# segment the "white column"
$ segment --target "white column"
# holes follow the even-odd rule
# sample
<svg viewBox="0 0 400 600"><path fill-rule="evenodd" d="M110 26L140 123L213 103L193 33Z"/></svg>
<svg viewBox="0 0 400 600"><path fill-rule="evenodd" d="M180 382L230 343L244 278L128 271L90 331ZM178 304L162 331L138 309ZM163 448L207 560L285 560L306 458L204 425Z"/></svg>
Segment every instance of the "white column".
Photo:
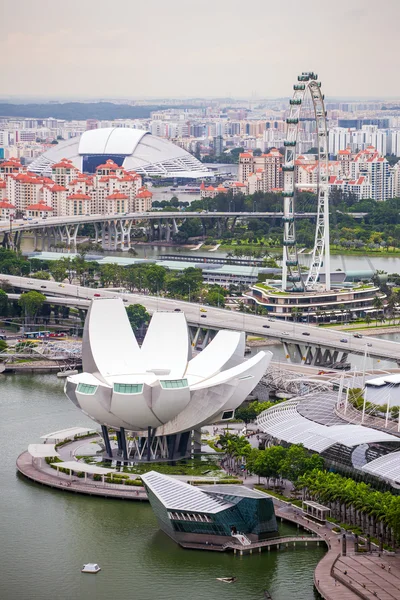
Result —
<svg viewBox="0 0 400 600"><path fill-rule="evenodd" d="M365 386L364 391L364 399L363 406L362 417L361 424L363 424L364 423L365 415L366 402L367 396L367 389Z"/></svg>

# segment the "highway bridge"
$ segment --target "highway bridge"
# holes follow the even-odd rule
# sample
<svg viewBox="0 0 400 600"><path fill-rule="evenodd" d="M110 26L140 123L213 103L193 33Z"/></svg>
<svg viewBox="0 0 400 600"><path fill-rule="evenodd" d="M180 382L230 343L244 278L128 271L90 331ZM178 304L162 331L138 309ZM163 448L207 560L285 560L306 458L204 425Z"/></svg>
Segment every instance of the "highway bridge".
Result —
<svg viewBox="0 0 400 600"><path fill-rule="evenodd" d="M131 247L131 231L133 226L145 227L150 240L169 241L172 235L178 231L178 223L190 218L200 218L205 232L207 228L207 221L216 220L218 228L222 231L230 222L233 226L237 220L246 219L279 219L283 217L283 212L241 212L237 211L229 212L184 212L180 211L166 212L155 212L131 213L112 215L85 215L39 218L28 220L19 219L12 222L0 222L0 238L6 247L19 247L23 232L32 232L35 236L35 247L39 247L43 250L59 242L64 242L69 246L76 247L78 233L80 227L86 224L93 224L95 231L95 243L101 243L104 249L115 250ZM316 218L316 212L305 212L296 214L296 218ZM354 218L362 218L368 213L353 213Z"/></svg>
<svg viewBox="0 0 400 600"><path fill-rule="evenodd" d="M115 291L99 290L68 284L62 284L45 280L39 280L4 274L0 274L0 280L7 281L18 290L37 290L45 295L49 303L70 305L86 308L93 299L121 297L126 305L137 303L144 305L149 313L156 311L169 311L180 310L184 312L189 325L198 331L226 329L244 331L248 334L264 337L283 343L289 357L293 354L291 350L296 349L300 356L304 357L303 363L323 366L329 362L337 362L346 360L348 354L367 355L376 359L392 361L400 365L400 343L371 337L365 338L356 338L351 333L299 323L286 322L275 319L171 299L132 293L119 293Z"/></svg>

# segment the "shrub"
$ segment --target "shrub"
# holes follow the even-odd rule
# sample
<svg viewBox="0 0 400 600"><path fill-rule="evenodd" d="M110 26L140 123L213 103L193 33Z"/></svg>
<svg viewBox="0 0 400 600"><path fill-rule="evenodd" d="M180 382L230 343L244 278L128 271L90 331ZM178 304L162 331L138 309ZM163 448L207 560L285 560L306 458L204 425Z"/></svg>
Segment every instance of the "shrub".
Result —
<svg viewBox="0 0 400 600"><path fill-rule="evenodd" d="M130 480L132 479L125 481L125 485L131 486L144 487L143 484L143 483L140 479Z"/></svg>

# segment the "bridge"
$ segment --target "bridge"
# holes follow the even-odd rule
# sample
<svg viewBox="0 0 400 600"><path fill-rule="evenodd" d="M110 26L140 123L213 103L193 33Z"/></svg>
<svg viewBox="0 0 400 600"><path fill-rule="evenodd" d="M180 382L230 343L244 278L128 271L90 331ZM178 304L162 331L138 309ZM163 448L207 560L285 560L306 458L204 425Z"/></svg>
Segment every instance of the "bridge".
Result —
<svg viewBox="0 0 400 600"><path fill-rule="evenodd" d="M135 293L100 290L69 284L65 284L44 280L39 280L4 274L0 274L0 280L7 281L16 289L38 291L45 295L48 303L74 305L84 308L89 305L90 301L98 297L109 298L121 297L126 305L138 303L144 305L148 312L182 310L193 333L193 344L197 345L199 338L206 344L213 332L222 329L244 331L248 334L266 338L280 342L284 345L289 363L295 349L302 358L302 364L311 364L323 366L328 362L344 362L349 354L366 355L376 359L393 361L400 365L400 343L371 337L367 339L354 337L351 333L329 329L303 323L287 322L261 316L252 315L240 312L154 296L149 296ZM204 339L202 332L206 332Z"/></svg>
<svg viewBox="0 0 400 600"><path fill-rule="evenodd" d="M281 219L284 212L241 212L237 211L229 212L189 212L175 211L167 212L155 211L153 212L131 213L112 215L102 214L39 218L30 220L19 219L12 222L0 222L0 236L5 247L19 247L23 233L30 232L35 235L35 248L48 249L58 243L65 243L70 247L76 247L79 228L88 224L93 224L95 232L95 243L100 243L105 250L127 249L131 248L131 232L133 226L138 226L146 229L149 240L170 241L172 235L178 232L178 223L187 219L200 218L205 235L207 230L207 223L215 219L220 232L227 228L230 221L232 227L238 219ZM296 214L296 218L316 218L316 212L305 212ZM351 213L356 218L362 218L368 213Z"/></svg>

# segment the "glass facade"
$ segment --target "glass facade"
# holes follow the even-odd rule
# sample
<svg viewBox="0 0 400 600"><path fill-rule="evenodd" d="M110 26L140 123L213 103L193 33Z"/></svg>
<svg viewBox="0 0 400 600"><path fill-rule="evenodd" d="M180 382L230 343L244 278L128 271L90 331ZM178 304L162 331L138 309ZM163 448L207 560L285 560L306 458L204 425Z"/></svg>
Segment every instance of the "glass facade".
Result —
<svg viewBox="0 0 400 600"><path fill-rule="evenodd" d="M167 509L153 492L146 486L151 506L163 529L168 531L173 538L173 533L201 534L207 536L217 536L230 537L233 532L255 535L259 540L275 534L278 530L272 499L268 497L253 498L226 493L211 494L215 499L219 498L223 502L229 502L233 505L217 513L211 513Z"/></svg>
<svg viewBox="0 0 400 600"><path fill-rule="evenodd" d="M118 166L122 166L125 159L127 155L109 154L108 155L102 154L95 154L91 155L82 155L82 171L85 173L96 173L96 168L102 164L106 163L107 160L112 159Z"/></svg>
<svg viewBox="0 0 400 600"><path fill-rule="evenodd" d="M188 384L187 379L181 379L177 380L160 380L161 387L164 389L175 389L188 387Z"/></svg>
<svg viewBox="0 0 400 600"><path fill-rule="evenodd" d="M115 392L123 394L139 394L143 392L143 384L132 384L114 383L114 384L113 388Z"/></svg>
<svg viewBox="0 0 400 600"><path fill-rule="evenodd" d="M97 389L98 386L83 383L79 383L77 387L77 392L79 392L85 394L89 394L91 395L95 393Z"/></svg>

